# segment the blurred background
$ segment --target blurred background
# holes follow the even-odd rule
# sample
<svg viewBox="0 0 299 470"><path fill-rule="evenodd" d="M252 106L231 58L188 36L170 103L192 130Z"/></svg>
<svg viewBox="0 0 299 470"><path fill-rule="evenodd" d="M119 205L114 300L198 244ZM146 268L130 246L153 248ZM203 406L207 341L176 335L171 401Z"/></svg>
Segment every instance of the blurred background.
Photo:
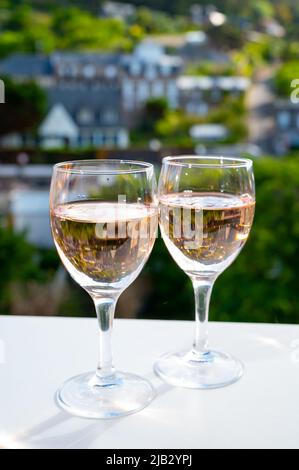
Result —
<svg viewBox="0 0 299 470"><path fill-rule="evenodd" d="M96 0L42 1L0 0L0 314L35 315L94 316L93 302L80 287L74 284L60 263L50 235L48 208L49 186L53 163L78 158L128 158L154 162L158 172L163 156L184 154L248 156L254 160L257 190L257 208L253 229L247 245L232 266L217 279L212 298L211 320L299 323L298 268L299 260L299 91L299 3L295 0L171 0L136 0L131 2ZM173 261L159 237L152 255L142 274L120 299L116 316L167 319L193 319L193 296L191 283Z"/></svg>

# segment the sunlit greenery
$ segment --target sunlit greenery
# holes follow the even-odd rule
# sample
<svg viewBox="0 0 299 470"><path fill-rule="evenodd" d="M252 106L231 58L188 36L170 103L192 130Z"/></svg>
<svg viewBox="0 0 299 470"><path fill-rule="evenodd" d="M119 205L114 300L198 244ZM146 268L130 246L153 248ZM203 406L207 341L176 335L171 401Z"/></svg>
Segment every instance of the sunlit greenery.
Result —
<svg viewBox="0 0 299 470"><path fill-rule="evenodd" d="M11 309L12 292L11 288L14 283L25 283L29 281L34 281L42 284L50 280L57 270L59 263L56 255L53 250L39 250L28 243L24 234L17 234L6 224L1 223L0 228L0 264L2 271L0 278L0 313L10 313Z"/></svg>
<svg viewBox="0 0 299 470"><path fill-rule="evenodd" d="M222 143L233 143L246 141L247 131L246 119L247 115L244 101L244 97L232 97L224 95L220 103L212 107L208 114L204 116L191 115L186 113L180 109L173 110L168 107L164 100L157 99L151 100L147 103L143 117L138 128L132 134L132 140L133 144L145 144L154 137L159 139L163 145L173 145L190 147L194 146L194 142L190 136L190 130L193 125L200 124L220 124L226 126L228 130L228 136Z"/></svg>
<svg viewBox="0 0 299 470"><path fill-rule="evenodd" d="M22 5L10 10L4 15L0 15L0 26L3 32L0 36L0 56L4 56L14 52L50 52L56 49L106 50L127 50L131 48L135 40L142 36L143 30L137 31L119 19L107 18L99 18L86 11L83 11L73 7L69 8L59 8L50 13L36 11Z"/></svg>
<svg viewBox="0 0 299 470"><path fill-rule="evenodd" d="M187 17L175 16L141 7L137 9L135 16L126 20L118 18L108 18L97 16L92 8L82 8L81 2L49 2L53 8L46 9L42 2L11 2L2 0L0 7L0 58L15 52L42 52L47 53L57 49L126 51L131 49L145 34L154 33L176 33L187 30L192 26ZM31 8L32 4L36 5L36 9Z"/></svg>
<svg viewBox="0 0 299 470"><path fill-rule="evenodd" d="M239 75L240 71L237 68L234 63L224 63L212 61L199 61L188 66L185 73L188 75L203 76L228 76Z"/></svg>
<svg viewBox="0 0 299 470"><path fill-rule="evenodd" d="M289 97L292 91L291 84L292 81L299 78L299 61L290 61L292 62L287 62L280 67L276 74L274 81L277 93L283 97Z"/></svg>
<svg viewBox="0 0 299 470"><path fill-rule="evenodd" d="M87 12L74 8L58 10L53 19L52 28L56 36L58 48L93 49L103 50L116 49L125 49L129 48L131 44L130 39L127 35L127 27L123 21L116 19L96 18Z"/></svg>
<svg viewBox="0 0 299 470"><path fill-rule="evenodd" d="M35 82L17 83L6 77L5 78L5 87L6 103L1 105L3 107L5 115L5 119L1 119L0 124L0 136L14 132L32 131L39 124L45 113L46 107L46 94Z"/></svg>

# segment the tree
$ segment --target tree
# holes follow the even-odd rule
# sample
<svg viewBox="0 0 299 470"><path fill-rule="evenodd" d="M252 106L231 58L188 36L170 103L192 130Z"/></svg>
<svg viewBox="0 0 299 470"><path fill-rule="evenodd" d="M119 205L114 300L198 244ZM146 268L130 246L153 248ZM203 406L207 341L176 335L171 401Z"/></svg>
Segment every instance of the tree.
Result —
<svg viewBox="0 0 299 470"><path fill-rule="evenodd" d="M143 117L141 125L141 129L146 132L152 132L154 129L157 121L164 118L168 110L168 104L166 99L162 98L151 98L146 102L143 114Z"/></svg>
<svg viewBox="0 0 299 470"><path fill-rule="evenodd" d="M38 85L33 82L21 83L15 83L10 79L4 77L5 89L5 104L1 105L4 118L0 120L0 135L4 135L13 132L21 132L31 130L39 123L44 115L46 107L46 96L43 90Z"/></svg>
<svg viewBox="0 0 299 470"><path fill-rule="evenodd" d="M246 32L239 27L233 25L232 23L226 22L222 26L218 27L212 26L207 27L206 31L209 37L212 42L217 48L231 50L236 50L242 48L247 41Z"/></svg>
<svg viewBox="0 0 299 470"><path fill-rule="evenodd" d="M21 281L23 282L27 279L38 279L39 273L36 262L36 251L25 239L24 235L14 233L12 229L0 226L0 265L2 272L0 276L0 309L6 313L9 313L10 291L10 287L11 283Z"/></svg>
<svg viewBox="0 0 299 470"><path fill-rule="evenodd" d="M294 79L299 78L299 65L298 61L292 61L286 63L281 66L279 70L278 70L274 79L274 83L278 94L283 97L289 97L292 91L291 83Z"/></svg>
<svg viewBox="0 0 299 470"><path fill-rule="evenodd" d="M20 6L16 6L16 8L12 9L11 14L8 19L4 27L8 30L14 31L18 31L23 30L27 28L30 28L31 24L31 21L32 11L28 5L24 5Z"/></svg>
<svg viewBox="0 0 299 470"><path fill-rule="evenodd" d="M52 28L57 38L58 46L63 49L77 49L116 50L127 49L131 47L132 43L127 30L127 26L122 20L113 18L98 18L85 11L80 10L77 8L63 8L56 11L53 18Z"/></svg>
<svg viewBox="0 0 299 470"><path fill-rule="evenodd" d="M23 43L23 37L22 33L13 31L4 31L0 36L0 58L6 57L7 56L15 52L23 51L24 50Z"/></svg>

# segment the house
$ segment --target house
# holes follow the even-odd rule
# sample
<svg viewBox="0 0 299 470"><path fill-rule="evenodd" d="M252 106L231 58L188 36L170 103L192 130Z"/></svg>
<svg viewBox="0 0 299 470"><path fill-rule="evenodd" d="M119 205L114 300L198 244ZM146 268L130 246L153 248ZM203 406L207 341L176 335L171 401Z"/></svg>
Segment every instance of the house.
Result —
<svg viewBox="0 0 299 470"><path fill-rule="evenodd" d="M74 85L72 86L60 86L48 88L48 100L49 108L48 113L39 128L38 133L41 145L47 148L53 148L61 146L67 146L75 148L98 147L107 147L126 148L129 143L129 135L123 120L120 94L120 90L107 86L98 86L90 87Z"/></svg>
<svg viewBox="0 0 299 470"><path fill-rule="evenodd" d="M34 80L42 86L49 86L56 85L60 83L72 83L76 82L85 83L109 83L119 79L119 74L121 55L109 53L90 53L56 52L48 56L37 54L14 54L3 60L0 64L0 74L12 76L16 80Z"/></svg>
<svg viewBox="0 0 299 470"><path fill-rule="evenodd" d="M50 60L53 77L56 84L62 83L101 84L112 84L119 83L119 81L121 70L121 55L112 53L103 53L59 52L55 52L50 56Z"/></svg>
<svg viewBox="0 0 299 470"><path fill-rule="evenodd" d="M212 107L220 103L225 96L239 96L245 93L250 85L250 80L244 77L234 76L219 76L215 77L205 76L182 76L177 80L177 84L179 96L179 107L183 109L186 113L202 116L206 115Z"/></svg>
<svg viewBox="0 0 299 470"><path fill-rule="evenodd" d="M140 109L146 100L152 97L161 96L166 97L172 107L176 107L178 103L178 95L176 80L181 72L183 64L181 59L177 56L167 55L164 47L154 41L146 40L137 45L132 54L125 55L114 53L88 53L56 52L48 56L29 54L14 54L0 64L0 73L10 75L17 79L35 79L40 85L50 88L59 85L72 85L76 84L98 86L106 85L121 88L121 98L125 112L135 114L136 109Z"/></svg>
<svg viewBox="0 0 299 470"><path fill-rule="evenodd" d="M278 100L272 105L274 106L273 110L274 114L275 125L273 133L273 144L275 153L279 155L284 154L293 148L299 148L299 103L294 103L290 100Z"/></svg>
<svg viewBox="0 0 299 470"><path fill-rule="evenodd" d="M171 107L175 109L178 105L178 96L177 79L182 71L183 63L179 56L166 55L163 47L158 42L148 40L141 43L137 46L132 54L123 56L122 61L123 72L121 78L122 101L125 114L133 118L137 116L136 111L140 110L148 99L156 97L165 97Z"/></svg>
<svg viewBox="0 0 299 470"><path fill-rule="evenodd" d="M179 54L185 64L193 65L196 61L198 63L202 61L213 62L219 64L229 64L231 59L230 60L229 54L218 48L214 46L209 37L205 32L201 30L191 31L186 33L184 37L184 41L181 47L180 46ZM217 12L213 12L216 16L221 14Z"/></svg>

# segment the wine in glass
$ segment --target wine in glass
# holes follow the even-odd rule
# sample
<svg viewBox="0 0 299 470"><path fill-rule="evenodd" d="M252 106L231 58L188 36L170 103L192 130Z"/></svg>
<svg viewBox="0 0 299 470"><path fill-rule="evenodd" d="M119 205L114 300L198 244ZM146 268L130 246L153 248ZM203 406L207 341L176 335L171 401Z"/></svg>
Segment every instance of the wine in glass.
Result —
<svg viewBox="0 0 299 470"><path fill-rule="evenodd" d="M170 384L190 388L214 388L224 386L234 382L240 378L243 372L242 364L236 359L225 353L210 349L207 332L209 303L213 285L218 276L235 260L246 242L253 222L255 206L255 187L251 160L216 157L201 157L183 156L164 158L158 189L160 205L160 226L163 239L172 257L191 279L195 295L195 307L196 326L194 344L191 350L166 354L156 362L154 370L162 379Z"/></svg>
<svg viewBox="0 0 299 470"><path fill-rule="evenodd" d="M141 271L151 252L155 241L158 222L158 207L155 176L153 165L147 163L116 160L87 160L55 164L50 191L50 212L53 237L59 255L65 267L76 282L88 292L93 299L99 324L99 360L96 372L82 374L67 381L57 392L57 401L62 408L76 415L89 418L113 418L136 412L150 403L154 394L151 384L146 380L135 375L116 371L113 365L111 347L111 336L115 305L121 293L134 281Z"/></svg>

